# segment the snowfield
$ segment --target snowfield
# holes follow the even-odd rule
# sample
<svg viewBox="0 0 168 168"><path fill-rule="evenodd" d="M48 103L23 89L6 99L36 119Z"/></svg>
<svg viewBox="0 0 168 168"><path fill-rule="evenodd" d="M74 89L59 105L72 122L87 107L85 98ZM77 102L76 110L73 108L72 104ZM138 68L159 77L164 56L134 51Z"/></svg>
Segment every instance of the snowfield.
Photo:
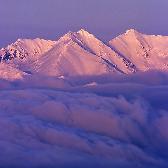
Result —
<svg viewBox="0 0 168 168"><path fill-rule="evenodd" d="M168 166L168 97L168 75L167 70L168 48L167 37L159 36L147 36L133 30L129 30L124 34L111 41L108 45L100 41L94 36L82 29L77 33L70 32L57 41L50 41L38 39L32 40L19 40L6 48L0 51L1 60L0 67L0 167L5 168L53 168L89 168L93 167L102 168L131 168L135 167L140 168L167 168Z"/></svg>

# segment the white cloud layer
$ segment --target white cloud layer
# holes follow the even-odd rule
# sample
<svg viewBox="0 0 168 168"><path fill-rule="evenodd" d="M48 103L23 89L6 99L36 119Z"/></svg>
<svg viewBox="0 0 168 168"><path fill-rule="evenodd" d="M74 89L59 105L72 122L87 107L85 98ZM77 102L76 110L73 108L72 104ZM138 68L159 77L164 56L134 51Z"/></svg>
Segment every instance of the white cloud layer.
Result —
<svg viewBox="0 0 168 168"><path fill-rule="evenodd" d="M34 76L32 79L28 77L22 81L15 81L11 82L5 81L0 82L1 89L0 96L0 167L78 167L82 168L87 167L110 167L123 168L128 167L157 168L168 167L168 108L167 102L168 94L168 78L166 74L155 72L150 73L139 74L128 77L121 76L119 77L92 77L73 79L66 79L46 78Z"/></svg>

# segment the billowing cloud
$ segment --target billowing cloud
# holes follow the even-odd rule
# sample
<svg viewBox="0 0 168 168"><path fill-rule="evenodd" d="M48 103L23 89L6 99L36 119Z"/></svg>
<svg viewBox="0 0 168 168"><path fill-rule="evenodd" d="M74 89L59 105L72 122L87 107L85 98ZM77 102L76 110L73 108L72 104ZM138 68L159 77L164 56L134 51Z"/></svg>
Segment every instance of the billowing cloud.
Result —
<svg viewBox="0 0 168 168"><path fill-rule="evenodd" d="M65 79L47 78L43 83L40 77L28 78L22 81L6 82L8 81L1 81L2 90L0 92L0 167L7 167L66 167L109 167L113 166L118 168L133 167L168 167L168 133L167 129L168 125L167 86L167 78L165 74L155 73L150 81L148 78L152 74L136 75L128 78L122 77L110 78L106 77L83 78L80 83L76 83L75 79Z"/></svg>

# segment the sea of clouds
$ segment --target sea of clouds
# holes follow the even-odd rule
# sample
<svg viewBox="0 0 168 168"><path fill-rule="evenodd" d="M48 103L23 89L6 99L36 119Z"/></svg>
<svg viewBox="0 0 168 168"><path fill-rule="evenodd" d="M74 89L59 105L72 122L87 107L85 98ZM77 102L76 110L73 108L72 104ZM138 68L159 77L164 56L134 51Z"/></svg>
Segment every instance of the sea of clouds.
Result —
<svg viewBox="0 0 168 168"><path fill-rule="evenodd" d="M168 168L168 74L160 72L151 72L153 71L129 76L121 75L103 76L92 76L64 78L59 78L39 76L28 76L21 80L11 81L0 80L0 167L23 167L27 168L31 167L50 168L48 167L71 168L88 168L92 167L109 168L113 167L118 168Z"/></svg>

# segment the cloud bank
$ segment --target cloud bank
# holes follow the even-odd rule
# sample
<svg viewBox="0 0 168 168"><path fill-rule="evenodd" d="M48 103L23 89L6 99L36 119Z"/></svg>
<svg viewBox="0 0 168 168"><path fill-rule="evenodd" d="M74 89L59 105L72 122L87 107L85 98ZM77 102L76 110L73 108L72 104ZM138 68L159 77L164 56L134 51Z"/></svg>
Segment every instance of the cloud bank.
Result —
<svg viewBox="0 0 168 168"><path fill-rule="evenodd" d="M81 80L72 79L65 79L47 78L42 82L43 77L37 76L30 78L28 77L21 81L1 81L0 103L0 167L81 167L115 167L120 168L130 167L163 168L168 166L168 133L167 129L168 125L168 104L167 106L168 90L167 83L168 79L167 74L163 74L159 72L150 72L152 73L139 74L128 77L123 76L109 77L106 76L81 78Z"/></svg>

